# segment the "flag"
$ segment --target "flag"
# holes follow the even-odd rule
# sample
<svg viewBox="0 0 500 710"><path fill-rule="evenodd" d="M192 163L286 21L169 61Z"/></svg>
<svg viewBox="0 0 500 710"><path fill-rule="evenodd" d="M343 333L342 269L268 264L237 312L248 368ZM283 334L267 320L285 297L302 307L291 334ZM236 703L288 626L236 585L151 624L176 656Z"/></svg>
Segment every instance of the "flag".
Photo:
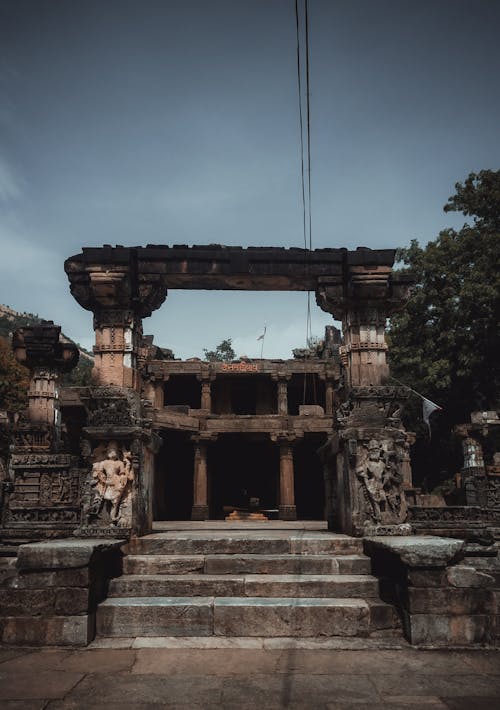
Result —
<svg viewBox="0 0 500 710"><path fill-rule="evenodd" d="M262 334L257 339L257 341L264 340L264 339L266 332L266 326L264 326L264 330Z"/></svg>
<svg viewBox="0 0 500 710"><path fill-rule="evenodd" d="M423 412L423 419L427 426L429 430L429 436L431 436L430 416L434 411L443 409L441 407L430 400L424 397L422 398Z"/></svg>

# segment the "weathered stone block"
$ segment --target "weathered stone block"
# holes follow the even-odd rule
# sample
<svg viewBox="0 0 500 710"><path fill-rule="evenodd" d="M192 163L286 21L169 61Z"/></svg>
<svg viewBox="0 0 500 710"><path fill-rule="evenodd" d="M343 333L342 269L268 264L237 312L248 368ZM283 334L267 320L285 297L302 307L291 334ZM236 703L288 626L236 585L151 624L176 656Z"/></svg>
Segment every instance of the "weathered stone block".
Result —
<svg viewBox="0 0 500 710"><path fill-rule="evenodd" d="M63 588L56 590L55 596L55 612L59 615L68 615L68 616L87 613L89 610L89 593L88 589L80 588Z"/></svg>
<svg viewBox="0 0 500 710"><path fill-rule="evenodd" d="M140 574L184 574L203 571L205 559L205 556L147 555L131 555L125 557L123 561L123 573L135 575Z"/></svg>
<svg viewBox="0 0 500 710"><path fill-rule="evenodd" d="M85 646L94 638L94 615L82 615L80 616L71 616L25 617L19 616L0 619L0 637L3 643L11 644L41 646L52 645Z"/></svg>
<svg viewBox="0 0 500 710"><path fill-rule="evenodd" d="M23 571L10 581L8 586L19 589L57 587L88 587L90 580L89 568L87 567L73 569L61 570L46 572L39 572Z"/></svg>
<svg viewBox="0 0 500 710"><path fill-rule="evenodd" d="M367 603L359 599L344 599L236 598L228 597L214 600L214 634L220 636L283 636L287 637L332 636L363 636L369 633L370 614Z"/></svg>
<svg viewBox="0 0 500 710"><path fill-rule="evenodd" d="M475 643L486 643L492 634L490 629L491 619L488 615L465 615L449 616L445 614L410 614L404 611L404 625L412 644L430 646L469 645Z"/></svg>
<svg viewBox="0 0 500 710"><path fill-rule="evenodd" d="M414 587L434 588L439 587L444 587L448 585L448 582L445 569L413 569L409 568L407 576L409 584Z"/></svg>
<svg viewBox="0 0 500 710"><path fill-rule="evenodd" d="M492 594L486 589L446 588L408 588L407 607L411 614L434 614L444 609L448 615L482 614L487 614L494 611Z"/></svg>
<svg viewBox="0 0 500 710"><path fill-rule="evenodd" d="M367 601L370 612L370 632L386 629L401 629L401 620L395 606L383 602L375 599L368 599Z"/></svg>
<svg viewBox="0 0 500 710"><path fill-rule="evenodd" d="M407 536L379 537L366 538L365 549L369 555L376 554L377 550L391 552L399 556L401 562L411 567L424 568L443 567L452 561L464 555L465 541L447 538L428 536Z"/></svg>
<svg viewBox="0 0 500 710"><path fill-rule="evenodd" d="M42 589L0 589L0 608L2 616L30 615L37 616L49 613L53 613L54 606L55 594L53 589L46 590Z"/></svg>
<svg viewBox="0 0 500 710"><path fill-rule="evenodd" d="M88 566L95 553L119 548L125 541L121 540L84 539L80 540L70 539L53 540L36 543L30 543L20 546L18 553L17 566L19 570L67 569Z"/></svg>
<svg viewBox="0 0 500 710"><path fill-rule="evenodd" d="M156 598L140 597L134 598L107 599L97 610L97 634L103 636L124 636L128 637L141 636L207 636L212 635L213 625L213 599L204 597L180 598Z"/></svg>
<svg viewBox="0 0 500 710"><path fill-rule="evenodd" d="M495 581L494 577L484 572L478 572L473 566L459 565L455 565L447 569L447 577L448 583L454 587L458 587L467 588L467 587L478 588L492 586Z"/></svg>

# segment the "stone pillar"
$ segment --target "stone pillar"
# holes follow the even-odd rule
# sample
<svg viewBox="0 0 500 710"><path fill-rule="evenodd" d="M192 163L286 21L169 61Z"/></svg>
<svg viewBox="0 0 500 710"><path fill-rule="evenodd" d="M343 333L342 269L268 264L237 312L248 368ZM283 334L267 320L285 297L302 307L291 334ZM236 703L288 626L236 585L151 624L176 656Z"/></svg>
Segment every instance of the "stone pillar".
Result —
<svg viewBox="0 0 500 710"><path fill-rule="evenodd" d="M140 261L137 249L99 249L96 257L93 249L84 249L81 255L72 257L65 262L65 269L70 281L71 293L83 308L94 312L95 347L95 364L93 374L95 384L106 386L110 385L132 388L139 391L141 385L138 362L142 346L142 318L146 317L159 307L166 297L165 274L150 274L149 263Z"/></svg>
<svg viewBox="0 0 500 710"><path fill-rule="evenodd" d="M279 495L279 518L282 520L297 520L295 500L294 478L293 444L296 440L294 435L286 435L272 435L272 440L277 442L279 446L280 462Z"/></svg>
<svg viewBox="0 0 500 710"><path fill-rule="evenodd" d="M201 409L207 410L207 411L211 412L211 383L210 379L203 379L201 382Z"/></svg>
<svg viewBox="0 0 500 710"><path fill-rule="evenodd" d="M79 352L75 345L71 343L64 343L59 341L61 328L50 322L41 325L21 328L14 333L13 342L14 355L19 363L29 368L30 372L30 383L28 395L28 419L33 424L60 427L60 417L58 397L58 380L61 373L72 369L78 364Z"/></svg>
<svg viewBox="0 0 500 710"><path fill-rule="evenodd" d="M164 397L165 377L155 381L154 394L154 409L160 410L164 408Z"/></svg>
<svg viewBox="0 0 500 710"><path fill-rule="evenodd" d="M12 430L12 440L8 479L4 483L5 498L0 523L2 537L15 539L71 536L80 521L80 487L81 475L79 458L69 451L62 436L58 392L58 379L61 373L72 369L78 362L79 351L74 344L60 341L60 327L48 322L40 325L21 328L13 334L13 348L16 360L30 369L28 422L17 422Z"/></svg>
<svg viewBox="0 0 500 710"><path fill-rule="evenodd" d="M288 382L290 379L290 375L279 372L272 375L272 379L277 382L277 414L283 416L288 416Z"/></svg>
<svg viewBox="0 0 500 710"><path fill-rule="evenodd" d="M462 443L463 455L463 466L461 470L461 481L465 494L465 499L466 505L473 506L486 506L488 498L486 470L483 455L483 448L479 437L481 436L481 428L473 423L455 426L455 432L459 434L463 439Z"/></svg>
<svg viewBox="0 0 500 710"><path fill-rule="evenodd" d="M393 312L401 308L409 294L412 278L406 274L394 274L390 265L368 264L358 265L354 258L351 263L346 264L342 275L319 278L316 296L317 303L323 310L332 314L334 318L342 321L344 342L342 353L346 358L346 385L349 387L382 385L388 377L387 346L385 339L385 329L387 317Z"/></svg>
<svg viewBox="0 0 500 710"><path fill-rule="evenodd" d="M383 534L389 530L394 534L406 534L410 528L405 524L407 513L404 485L410 478L406 459L406 434L400 420L401 401L406 395L403 388L387 386L386 381L389 375L385 334L386 319L390 314L403 307L412 283L411 275L394 273L391 268L394 253L388 253L380 260L362 248L357 251L346 254L346 260L336 273L318 279L316 298L319 306L343 324L343 345L338 349L344 372L344 388L346 401L337 408L338 434L338 452L336 456L337 508L335 516L341 531L353 535Z"/></svg>
<svg viewBox="0 0 500 710"><path fill-rule="evenodd" d="M334 398L334 382L328 378L325 383L325 415L332 415L334 410L333 404Z"/></svg>
<svg viewBox="0 0 500 710"><path fill-rule="evenodd" d="M193 520L207 520L209 517L208 492L207 452L207 440L203 439L198 436L193 436L192 440L194 444L194 468L193 491L193 504L191 518Z"/></svg>

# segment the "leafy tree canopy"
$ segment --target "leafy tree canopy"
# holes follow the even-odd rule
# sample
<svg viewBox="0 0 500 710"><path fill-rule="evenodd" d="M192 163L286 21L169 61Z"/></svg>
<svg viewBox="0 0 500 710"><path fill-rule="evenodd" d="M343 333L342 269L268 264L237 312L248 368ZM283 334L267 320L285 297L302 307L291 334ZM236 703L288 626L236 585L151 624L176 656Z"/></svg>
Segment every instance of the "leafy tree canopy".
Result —
<svg viewBox="0 0 500 710"><path fill-rule="evenodd" d="M17 362L12 351L10 340L0 335L0 409L6 410L10 412L18 412L26 408L27 404L27 395L29 384L29 371Z"/></svg>
<svg viewBox="0 0 500 710"><path fill-rule="evenodd" d="M218 344L214 350L203 349L204 357L208 361L230 362L236 358L236 354L232 346L232 339L229 338L222 341Z"/></svg>
<svg viewBox="0 0 500 710"><path fill-rule="evenodd" d="M443 413L434 417L439 429L437 438L448 436L454 424L468 420L471 410L493 408L499 404L500 364L500 171L483 170L477 174L471 173L464 182L456 184L456 192L444 207L446 212L457 211L474 218L472 224L465 223L461 230L447 229L423 248L414 240L409 247L399 250L399 258L416 279L416 285L406 309L392 318L389 335L391 369L394 376L444 407Z"/></svg>

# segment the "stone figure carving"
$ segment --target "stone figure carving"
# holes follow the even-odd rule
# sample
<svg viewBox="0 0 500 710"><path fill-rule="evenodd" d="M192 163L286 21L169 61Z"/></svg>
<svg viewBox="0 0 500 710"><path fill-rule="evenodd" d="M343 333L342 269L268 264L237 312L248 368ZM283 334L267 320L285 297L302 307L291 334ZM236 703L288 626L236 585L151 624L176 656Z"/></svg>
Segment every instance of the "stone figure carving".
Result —
<svg viewBox="0 0 500 710"><path fill-rule="evenodd" d="M363 465L357 467L356 472L358 477L361 482L364 495L367 502L371 510L371 517L377 522L381 520L381 512L385 509L386 497L384 489L384 475L386 467L385 463L380 459L380 445L378 441L373 439L368 444L368 457L366 461Z"/></svg>
<svg viewBox="0 0 500 710"><path fill-rule="evenodd" d="M356 474L360 483L365 505L365 511L374 522L394 523L402 521L406 514L406 503L402 489L403 477L398 468L394 452L384 450L383 444L375 439L371 439L361 450L356 470Z"/></svg>
<svg viewBox="0 0 500 710"><path fill-rule="evenodd" d="M112 440L106 446L100 445L93 452L94 461L89 481L90 493L84 506L84 519L87 524L102 523L122 527L129 527L131 523L130 499L132 492L131 484L134 478L134 474L132 466L132 454L128 451L121 452L118 443Z"/></svg>

